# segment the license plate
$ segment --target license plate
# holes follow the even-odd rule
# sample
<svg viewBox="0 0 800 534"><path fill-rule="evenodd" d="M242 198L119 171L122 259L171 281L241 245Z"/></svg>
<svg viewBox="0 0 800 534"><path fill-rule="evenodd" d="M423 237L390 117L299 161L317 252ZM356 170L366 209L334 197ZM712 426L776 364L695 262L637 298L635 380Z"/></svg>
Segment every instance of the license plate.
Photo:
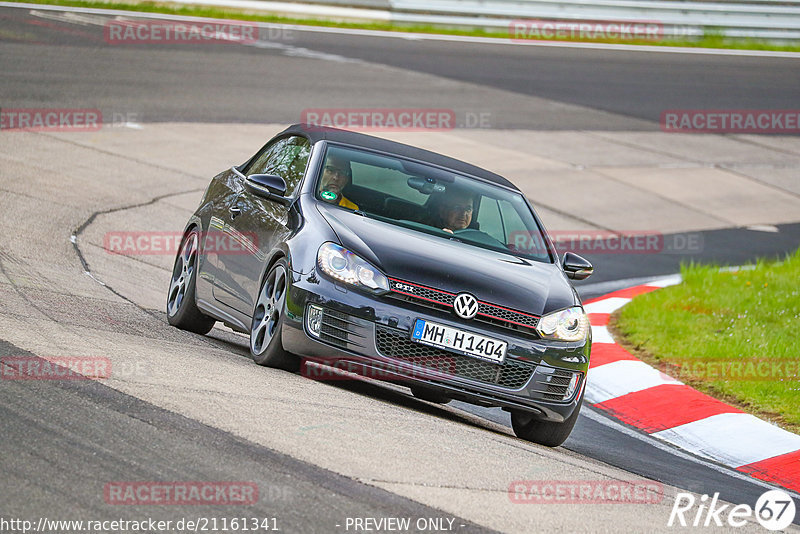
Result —
<svg viewBox="0 0 800 534"><path fill-rule="evenodd" d="M507 346L506 342L466 331L417 318L412 334L412 340L428 345L445 349L469 356L497 363L503 363L506 354Z"/></svg>

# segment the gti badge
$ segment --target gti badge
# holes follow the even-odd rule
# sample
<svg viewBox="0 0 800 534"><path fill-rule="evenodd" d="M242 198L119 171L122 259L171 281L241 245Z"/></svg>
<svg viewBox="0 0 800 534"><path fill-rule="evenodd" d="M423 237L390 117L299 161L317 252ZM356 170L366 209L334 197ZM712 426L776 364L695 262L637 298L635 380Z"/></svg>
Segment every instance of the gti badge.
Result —
<svg viewBox="0 0 800 534"><path fill-rule="evenodd" d="M471 319L475 317L478 311L478 303L475 297L468 293L461 293L456 296L453 304L455 312L458 316L467 319Z"/></svg>

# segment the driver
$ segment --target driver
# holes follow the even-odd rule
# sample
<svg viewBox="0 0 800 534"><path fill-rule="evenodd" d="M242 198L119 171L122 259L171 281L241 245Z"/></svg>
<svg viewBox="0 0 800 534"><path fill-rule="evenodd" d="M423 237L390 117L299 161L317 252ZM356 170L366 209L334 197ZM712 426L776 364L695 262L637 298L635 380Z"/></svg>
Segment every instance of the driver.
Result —
<svg viewBox="0 0 800 534"><path fill-rule="evenodd" d="M451 233L457 230L465 229L472 223L473 203L472 197L468 192L462 191L455 191L446 197L438 207L438 214L442 224L442 230Z"/></svg>
<svg viewBox="0 0 800 534"><path fill-rule="evenodd" d="M326 158L321 180L320 195L323 200L350 209L355 210L359 209L357 205L345 197L342 192L345 187L351 183L352 179L352 171L349 161L339 156L330 153Z"/></svg>

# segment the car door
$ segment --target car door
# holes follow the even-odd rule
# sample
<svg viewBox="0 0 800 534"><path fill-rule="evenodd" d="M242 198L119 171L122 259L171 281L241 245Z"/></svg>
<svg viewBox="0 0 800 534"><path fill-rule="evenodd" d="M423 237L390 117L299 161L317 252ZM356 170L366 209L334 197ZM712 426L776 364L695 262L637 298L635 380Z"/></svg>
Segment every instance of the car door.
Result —
<svg viewBox="0 0 800 534"><path fill-rule="evenodd" d="M246 314L252 313L261 272L270 252L277 243L287 238L291 231L288 226L288 206L252 194L244 186L244 177L254 174L271 174L281 176L287 183L287 196L293 196L305 172L311 150L308 140L299 136L288 136L268 143L238 178L241 186L227 211L221 246L228 250L219 250L217 254L217 274L214 295L217 300Z"/></svg>
<svg viewBox="0 0 800 534"><path fill-rule="evenodd" d="M228 212L235 199L239 196L242 185L235 170L228 168L213 179L206 194L207 198L213 199L208 229L203 238L202 247L204 259L202 269L202 277L212 283L212 288L218 283L225 284L224 276L217 282L216 280L219 267L218 254L218 247L214 246L216 238L224 234L225 222L228 217Z"/></svg>

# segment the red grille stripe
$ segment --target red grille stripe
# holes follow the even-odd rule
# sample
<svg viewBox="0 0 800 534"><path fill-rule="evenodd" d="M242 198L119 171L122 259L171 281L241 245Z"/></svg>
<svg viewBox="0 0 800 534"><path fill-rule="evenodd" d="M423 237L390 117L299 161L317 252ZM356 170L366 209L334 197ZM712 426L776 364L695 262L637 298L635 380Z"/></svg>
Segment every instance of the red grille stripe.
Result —
<svg viewBox="0 0 800 534"><path fill-rule="evenodd" d="M527 324L521 323L507 319L494 316L482 313L478 313L477 315L488 317L505 322L511 323L531 329L535 330L536 327Z"/></svg>
<svg viewBox="0 0 800 534"><path fill-rule="evenodd" d="M539 316L534 315L522 312L494 304L489 303L482 301L477 301L480 303L490 307L495 308L502 309L514 313L537 319L539 319Z"/></svg>

